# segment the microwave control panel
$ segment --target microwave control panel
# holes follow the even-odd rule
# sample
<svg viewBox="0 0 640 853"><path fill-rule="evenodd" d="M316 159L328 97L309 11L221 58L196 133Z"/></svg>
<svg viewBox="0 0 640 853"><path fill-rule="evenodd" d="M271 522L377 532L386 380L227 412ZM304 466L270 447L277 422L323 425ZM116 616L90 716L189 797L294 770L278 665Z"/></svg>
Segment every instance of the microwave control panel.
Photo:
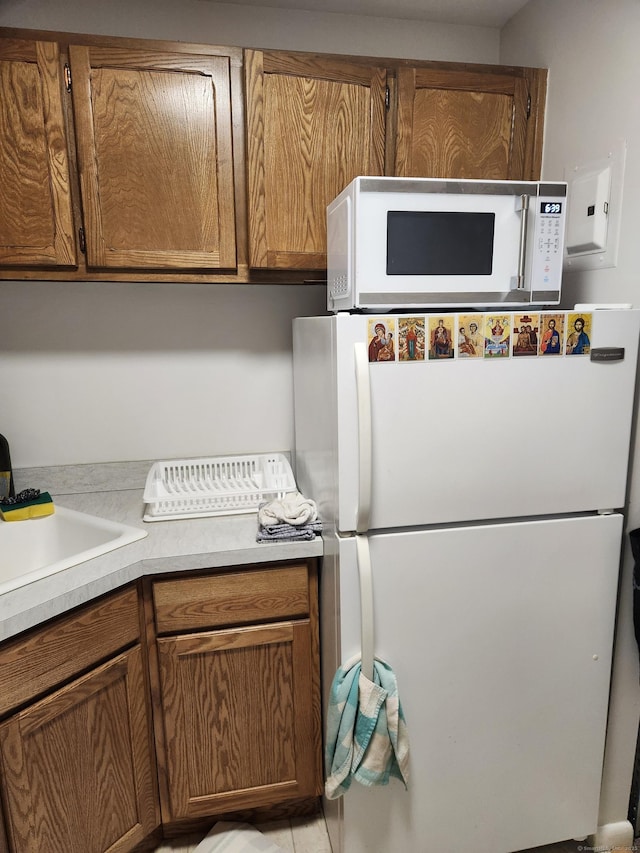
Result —
<svg viewBox="0 0 640 853"><path fill-rule="evenodd" d="M532 259L531 272L531 289L537 291L544 291L558 284L562 271L564 246L566 211L566 197L559 197L538 197L531 201L536 204L535 217L535 231L531 248Z"/></svg>

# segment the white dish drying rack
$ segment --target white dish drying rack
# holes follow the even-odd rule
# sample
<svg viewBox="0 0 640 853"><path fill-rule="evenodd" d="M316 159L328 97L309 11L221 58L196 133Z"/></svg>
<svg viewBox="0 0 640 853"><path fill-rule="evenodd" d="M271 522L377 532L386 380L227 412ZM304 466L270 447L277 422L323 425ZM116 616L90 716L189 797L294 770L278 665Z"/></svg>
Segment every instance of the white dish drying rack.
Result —
<svg viewBox="0 0 640 853"><path fill-rule="evenodd" d="M147 522L156 521L238 514L255 512L262 503L281 498L297 489L289 461L284 454L276 453L161 461L155 462L148 474L143 497L146 506L143 518Z"/></svg>

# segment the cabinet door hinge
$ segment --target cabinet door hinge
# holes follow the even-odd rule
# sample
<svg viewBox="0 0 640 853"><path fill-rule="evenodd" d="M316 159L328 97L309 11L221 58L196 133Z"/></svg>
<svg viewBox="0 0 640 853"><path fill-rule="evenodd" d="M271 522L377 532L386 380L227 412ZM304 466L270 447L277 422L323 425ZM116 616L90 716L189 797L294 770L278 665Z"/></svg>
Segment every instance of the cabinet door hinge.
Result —
<svg viewBox="0 0 640 853"><path fill-rule="evenodd" d="M527 119L530 117L531 113L531 109L532 103L531 96L532 95L528 94L527 101L526 115Z"/></svg>
<svg viewBox="0 0 640 853"><path fill-rule="evenodd" d="M388 85L387 84L385 91L385 106L386 110L390 110L390 89Z"/></svg>
<svg viewBox="0 0 640 853"><path fill-rule="evenodd" d="M81 226L78 231L80 250L83 254L86 254L86 240L84 227Z"/></svg>
<svg viewBox="0 0 640 853"><path fill-rule="evenodd" d="M72 90L72 85L71 70L69 64L65 62L64 69L64 83L66 92L70 93Z"/></svg>

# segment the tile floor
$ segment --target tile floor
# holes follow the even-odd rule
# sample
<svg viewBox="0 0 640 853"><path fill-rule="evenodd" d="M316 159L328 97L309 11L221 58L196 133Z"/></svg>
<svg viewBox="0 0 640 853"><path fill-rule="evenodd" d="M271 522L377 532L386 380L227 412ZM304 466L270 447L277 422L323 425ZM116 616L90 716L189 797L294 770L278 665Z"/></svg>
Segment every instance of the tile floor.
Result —
<svg viewBox="0 0 640 853"><path fill-rule="evenodd" d="M321 815L316 817L285 820L255 825L257 828L288 853L332 853L322 814ZM589 842L566 841L562 843L537 847L531 850L521 851L519 853L590 853ZM177 840L165 841L154 853L193 853L203 836L190 836ZM400 853L400 851L377 851L377 853Z"/></svg>

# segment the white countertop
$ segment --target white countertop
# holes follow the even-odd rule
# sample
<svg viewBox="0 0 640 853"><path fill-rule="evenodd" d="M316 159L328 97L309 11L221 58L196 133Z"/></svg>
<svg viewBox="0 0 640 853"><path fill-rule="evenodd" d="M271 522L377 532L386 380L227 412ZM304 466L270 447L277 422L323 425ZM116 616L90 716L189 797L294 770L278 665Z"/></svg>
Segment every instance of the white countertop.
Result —
<svg viewBox="0 0 640 853"><path fill-rule="evenodd" d="M64 469L67 482L49 469L36 469L45 476L25 482L17 478L17 488L32 486L50 491L55 504L144 529L148 535L142 539L4 594L0 596L0 640L5 639L143 576L184 570L214 568L321 556L323 548L321 536L312 541L256 543L257 515L251 514L145 523L143 519L143 487L114 489L104 486L104 479L95 474L110 466L97 466L69 466L74 470ZM111 472L121 485L138 484L140 471L149 469L148 463L116 463L135 467L136 476L122 476L121 468L111 466ZM51 479L57 482L58 492L45 484ZM98 482L105 490L89 491Z"/></svg>

